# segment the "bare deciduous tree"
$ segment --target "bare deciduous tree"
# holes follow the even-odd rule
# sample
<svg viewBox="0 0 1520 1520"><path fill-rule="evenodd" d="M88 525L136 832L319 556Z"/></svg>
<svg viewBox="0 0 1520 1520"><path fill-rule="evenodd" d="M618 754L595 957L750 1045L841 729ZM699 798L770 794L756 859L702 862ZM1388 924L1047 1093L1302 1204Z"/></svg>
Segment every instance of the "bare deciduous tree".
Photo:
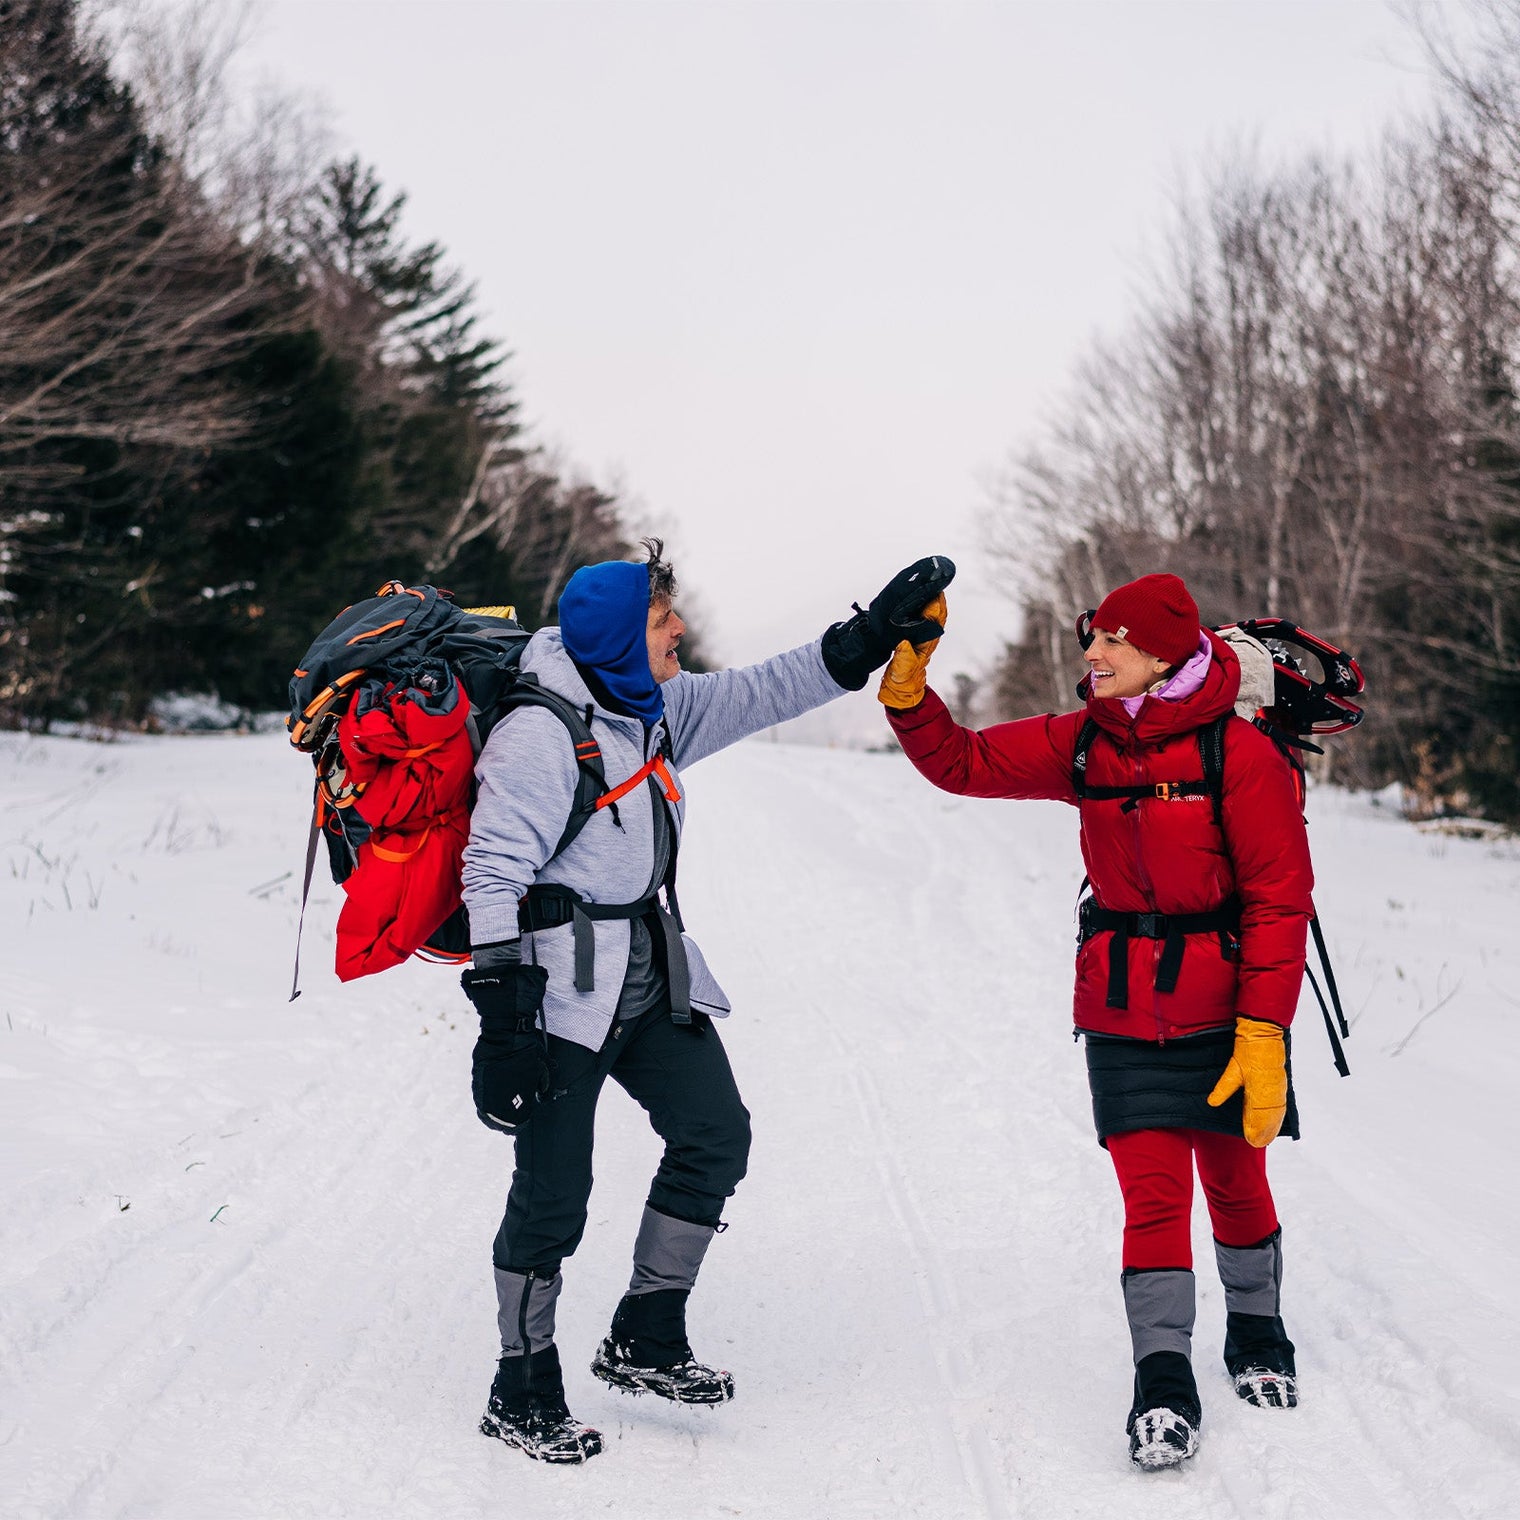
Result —
<svg viewBox="0 0 1520 1520"><path fill-rule="evenodd" d="M1291 617L1359 649L1373 683L1372 723L1343 752L1364 781L1398 776L1434 797L1494 774L1508 734L1502 692L1520 690L1520 667L1509 626L1519 607L1520 455L1513 376L1520 346L1520 295L1511 230L1510 140L1490 119L1502 100L1520 123L1520 68L1512 98L1486 73L1484 108L1391 136L1373 169L1310 162L1272 175L1239 161L1217 176L1179 218L1172 253L1128 339L1109 346L1078 374L1063 422L1002 477L989 517L991 551L1017 564L1026 631L999 673L1000 702L1067 690L1076 655L1065 633L1072 615L1116 583L1149 570L1172 569L1188 578L1209 620L1266 612Z"/></svg>

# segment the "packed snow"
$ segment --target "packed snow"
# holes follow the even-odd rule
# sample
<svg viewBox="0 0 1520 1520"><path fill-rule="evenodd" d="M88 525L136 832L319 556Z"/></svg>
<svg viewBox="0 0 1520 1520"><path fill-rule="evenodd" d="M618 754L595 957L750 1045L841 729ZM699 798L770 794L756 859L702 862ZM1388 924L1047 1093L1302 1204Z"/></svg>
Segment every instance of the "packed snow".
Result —
<svg viewBox="0 0 1520 1520"><path fill-rule="evenodd" d="M1294 1045L1305 1140L1271 1148L1286 1247L1285 1317L1299 1349L1303 1404L1291 1413L1250 1408L1232 1397L1220 1359L1224 1314L1201 1204L1195 1214L1203 1445L1185 1471L1143 1476L1129 1465L1123 1431L1131 1377L1119 1285L1120 1198L1106 1156L1093 1140L1082 1059L1068 1022L1078 851L1070 808L954 799L928 788L900 757L751 741L692 769L681 901L736 1010L722 1030L756 1127L754 1158L691 1304L694 1347L738 1379L732 1406L693 1411L617 1394L591 1378L587 1363L621 1290L657 1142L632 1102L610 1084L603 1100L590 1230L567 1268L559 1334L573 1413L605 1432L607 1451L584 1468L545 1468L476 1432L496 1354L490 1247L508 1183L511 1144L478 1124L468 1097L471 1015L450 971L417 963L344 988L330 971L338 890L319 874L307 915L302 997L288 1002L310 771L277 734L88 741L0 735L0 1042L0 1511L19 1520L452 1517L869 1520L885 1516L1318 1520L1512 1516L1520 1511L1520 1223L1513 1156L1520 989L1520 845L1416 829L1385 804L1325 789L1309 799L1321 909L1353 1024L1350 1080L1338 1077L1307 992Z"/></svg>

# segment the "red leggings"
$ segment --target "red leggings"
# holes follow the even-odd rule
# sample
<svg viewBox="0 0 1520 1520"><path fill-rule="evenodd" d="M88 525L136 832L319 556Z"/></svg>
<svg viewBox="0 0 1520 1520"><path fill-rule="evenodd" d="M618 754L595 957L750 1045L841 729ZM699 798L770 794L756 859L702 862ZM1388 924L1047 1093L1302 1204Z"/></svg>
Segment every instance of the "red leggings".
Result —
<svg viewBox="0 0 1520 1520"><path fill-rule="evenodd" d="M1107 1144L1124 1198L1123 1267L1146 1269L1191 1269L1192 1261L1190 1222L1194 1157L1216 1239L1226 1246L1245 1247L1261 1242L1279 1227L1266 1175L1266 1150L1250 1146L1243 1137L1189 1129L1149 1129L1108 1136Z"/></svg>

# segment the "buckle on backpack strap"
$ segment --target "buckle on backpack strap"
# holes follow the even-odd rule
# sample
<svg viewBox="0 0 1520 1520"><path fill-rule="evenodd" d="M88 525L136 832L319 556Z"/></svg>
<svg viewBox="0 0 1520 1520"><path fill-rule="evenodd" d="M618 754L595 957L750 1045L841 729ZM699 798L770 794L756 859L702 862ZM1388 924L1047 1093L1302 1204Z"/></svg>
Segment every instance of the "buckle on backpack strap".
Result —
<svg viewBox="0 0 1520 1520"><path fill-rule="evenodd" d="M1167 922L1165 914L1142 914L1134 916L1131 932L1139 937L1154 939L1164 938L1167 933Z"/></svg>
<svg viewBox="0 0 1520 1520"><path fill-rule="evenodd" d="M1162 782L1154 784L1154 795L1161 800L1171 800L1176 793L1177 783L1167 782Z"/></svg>
<svg viewBox="0 0 1520 1520"><path fill-rule="evenodd" d="M575 894L550 884L534 884L518 903L518 920L521 932L534 933L571 923L574 917Z"/></svg>

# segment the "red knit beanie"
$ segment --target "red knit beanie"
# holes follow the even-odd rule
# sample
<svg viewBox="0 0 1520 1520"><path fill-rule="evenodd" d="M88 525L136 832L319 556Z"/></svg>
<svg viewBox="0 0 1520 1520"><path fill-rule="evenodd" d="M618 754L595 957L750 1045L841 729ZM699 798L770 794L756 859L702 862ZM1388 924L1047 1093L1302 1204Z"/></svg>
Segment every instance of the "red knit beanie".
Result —
<svg viewBox="0 0 1520 1520"><path fill-rule="evenodd" d="M1093 618L1093 624L1115 634L1140 649L1173 665L1183 665L1198 649L1201 631L1198 610L1182 579L1170 574L1149 574L1118 588L1105 597Z"/></svg>

